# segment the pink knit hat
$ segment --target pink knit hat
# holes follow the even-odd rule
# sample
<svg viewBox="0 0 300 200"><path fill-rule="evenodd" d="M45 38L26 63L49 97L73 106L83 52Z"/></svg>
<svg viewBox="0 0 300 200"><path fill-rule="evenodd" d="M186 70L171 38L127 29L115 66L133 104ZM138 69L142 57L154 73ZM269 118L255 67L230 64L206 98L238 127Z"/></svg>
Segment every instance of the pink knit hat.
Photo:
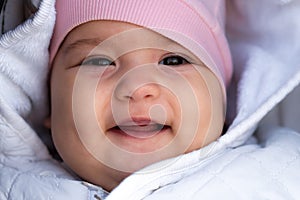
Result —
<svg viewBox="0 0 300 200"><path fill-rule="evenodd" d="M50 48L50 62L51 64L57 52L59 47L69 32L77 26L86 22L94 20L114 20L127 22L146 27L160 33L169 38L177 42L192 52L213 71L219 80L223 88L229 83L232 73L232 68L231 57L227 41L224 32L225 12L224 0L144 0L56 0L57 19ZM179 34L185 37L178 37ZM176 32L177 34L170 34Z"/></svg>

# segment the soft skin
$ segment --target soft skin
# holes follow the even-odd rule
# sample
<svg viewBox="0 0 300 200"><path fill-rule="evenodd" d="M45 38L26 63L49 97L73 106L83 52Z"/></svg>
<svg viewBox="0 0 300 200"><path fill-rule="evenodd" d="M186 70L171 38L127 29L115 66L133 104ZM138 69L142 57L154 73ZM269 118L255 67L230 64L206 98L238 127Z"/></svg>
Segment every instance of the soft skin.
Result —
<svg viewBox="0 0 300 200"><path fill-rule="evenodd" d="M65 39L58 52L52 65L51 84L51 126L53 139L58 152L69 167L83 179L100 186L109 191L116 187L121 181L133 172L153 163L201 148L215 140L221 135L224 119L224 105L221 88L213 73L197 58L193 54L177 43L154 32L129 23L110 21L93 21L81 25L72 30Z"/></svg>

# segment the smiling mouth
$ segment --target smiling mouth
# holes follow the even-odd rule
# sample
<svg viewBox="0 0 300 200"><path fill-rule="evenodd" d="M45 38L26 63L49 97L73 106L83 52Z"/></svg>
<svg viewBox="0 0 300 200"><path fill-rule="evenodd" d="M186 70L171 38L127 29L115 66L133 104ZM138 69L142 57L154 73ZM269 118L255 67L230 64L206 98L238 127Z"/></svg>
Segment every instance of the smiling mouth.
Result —
<svg viewBox="0 0 300 200"><path fill-rule="evenodd" d="M130 136L136 138L143 139L152 137L156 135L157 134L164 132L164 130L171 129L171 127L170 126L157 123L152 123L148 124L139 124L133 125L135 124L127 125L119 125L115 126L108 130L110 131L121 134L126 136Z"/></svg>

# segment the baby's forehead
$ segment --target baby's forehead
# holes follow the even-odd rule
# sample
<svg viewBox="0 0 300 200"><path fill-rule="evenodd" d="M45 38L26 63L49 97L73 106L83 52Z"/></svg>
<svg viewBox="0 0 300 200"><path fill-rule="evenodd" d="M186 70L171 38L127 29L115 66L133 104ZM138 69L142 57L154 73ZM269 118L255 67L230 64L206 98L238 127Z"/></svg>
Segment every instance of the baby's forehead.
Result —
<svg viewBox="0 0 300 200"><path fill-rule="evenodd" d="M63 45L63 48L66 54L67 52L85 47L93 48L95 52L96 51L100 52L102 51L114 53L120 55L137 50L144 49L154 49L161 50L169 52L176 52L183 53L188 55L192 53L181 45L174 41L164 36L159 33L152 30L135 25L122 22L114 22L96 21L84 24L72 30L66 39Z"/></svg>

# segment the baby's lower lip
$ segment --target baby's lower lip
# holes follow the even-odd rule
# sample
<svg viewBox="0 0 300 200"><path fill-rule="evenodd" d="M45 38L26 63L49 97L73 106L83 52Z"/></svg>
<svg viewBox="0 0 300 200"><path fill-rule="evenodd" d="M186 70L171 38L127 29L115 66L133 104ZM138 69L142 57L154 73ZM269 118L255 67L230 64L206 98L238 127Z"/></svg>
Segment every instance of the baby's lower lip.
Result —
<svg viewBox="0 0 300 200"><path fill-rule="evenodd" d="M150 124L148 125L134 125L116 126L109 130L125 136L127 136L139 139L146 139L154 136L171 127L165 125L159 124Z"/></svg>

